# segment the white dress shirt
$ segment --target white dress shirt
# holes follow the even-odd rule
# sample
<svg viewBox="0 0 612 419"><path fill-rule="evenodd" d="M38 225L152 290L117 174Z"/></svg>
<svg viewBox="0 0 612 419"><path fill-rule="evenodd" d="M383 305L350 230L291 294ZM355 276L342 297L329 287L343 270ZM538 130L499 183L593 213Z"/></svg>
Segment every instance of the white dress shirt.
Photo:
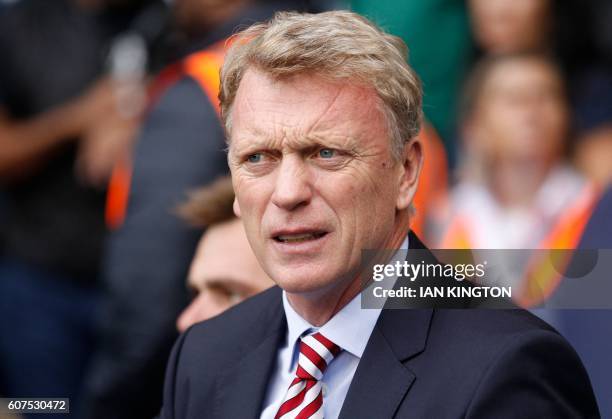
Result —
<svg viewBox="0 0 612 419"><path fill-rule="evenodd" d="M276 365L270 379L260 419L273 419L284 399L288 388L295 375L299 353L299 338L316 330L343 349L341 353L330 363L325 372L322 379L324 418L329 419L338 418L350 385L371 334L382 309L362 309L360 294L355 297L326 323L318 328L301 317L292 307L283 291L283 305L288 325L287 341L278 349ZM407 236L400 249L408 249Z"/></svg>

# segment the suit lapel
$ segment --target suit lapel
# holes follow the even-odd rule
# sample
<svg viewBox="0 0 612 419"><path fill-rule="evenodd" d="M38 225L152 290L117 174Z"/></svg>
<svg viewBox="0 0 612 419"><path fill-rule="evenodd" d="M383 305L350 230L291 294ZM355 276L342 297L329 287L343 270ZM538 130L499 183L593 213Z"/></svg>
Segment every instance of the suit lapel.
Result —
<svg viewBox="0 0 612 419"><path fill-rule="evenodd" d="M404 397L409 390L416 378L415 374L405 366L404 362L420 354L425 348L429 327L433 313L433 309L384 309L381 314L366 347L350 386L340 414L340 419L377 418L392 418ZM426 248L412 232L409 240L411 249L421 249Z"/></svg>
<svg viewBox="0 0 612 419"><path fill-rule="evenodd" d="M340 419L377 418L392 418L405 395L408 391L416 378L415 374L402 363L424 351L430 321L433 310L384 310L378 322L372 333L365 351L350 386L341 411Z"/></svg>
<svg viewBox="0 0 612 419"><path fill-rule="evenodd" d="M374 329L366 350L353 379L343 405L340 415L340 419L375 418L391 418L400 402L412 384L415 378L414 374L398 362L379 330Z"/></svg>
<svg viewBox="0 0 612 419"><path fill-rule="evenodd" d="M242 349L243 358L223 375L220 376L216 384L216 394L214 410L214 417L223 418L258 418L266 392L269 378L275 364L278 349L286 333L286 320L282 306L282 302L279 292L278 305L270 309L270 315L261 319L261 324L266 325L267 334L252 348L245 345ZM244 339L248 342L257 342L257 340Z"/></svg>

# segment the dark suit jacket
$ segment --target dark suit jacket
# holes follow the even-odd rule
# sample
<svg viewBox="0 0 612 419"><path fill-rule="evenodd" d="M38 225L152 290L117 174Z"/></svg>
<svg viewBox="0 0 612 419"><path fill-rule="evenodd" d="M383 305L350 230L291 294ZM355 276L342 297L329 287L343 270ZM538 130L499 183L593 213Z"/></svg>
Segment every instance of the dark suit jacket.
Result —
<svg viewBox="0 0 612 419"><path fill-rule="evenodd" d="M532 418L536 419L579 418L598 418L599 414L588 377L577 355L564 339L548 325L524 310L438 309L382 310L352 381L340 415L341 419L432 418ZM195 325L179 338L173 350L167 370L161 419L184 419L217 418L238 419L259 417L271 372L275 365L277 350L285 337L287 326L281 299L281 288L273 287L212 319ZM424 247L415 235L410 235L411 248Z"/></svg>

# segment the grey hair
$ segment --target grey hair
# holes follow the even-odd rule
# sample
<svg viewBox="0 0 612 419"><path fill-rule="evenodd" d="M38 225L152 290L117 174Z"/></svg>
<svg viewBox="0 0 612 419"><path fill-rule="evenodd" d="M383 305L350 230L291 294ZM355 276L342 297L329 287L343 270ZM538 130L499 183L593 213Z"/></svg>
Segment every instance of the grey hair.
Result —
<svg viewBox="0 0 612 419"><path fill-rule="evenodd" d="M419 134L422 117L422 90L419 78L407 63L408 48L400 38L386 33L364 17L350 11L331 11L317 14L306 14L294 12L279 12L268 22L255 24L233 36L221 70L221 79L219 96L222 120L229 134L231 127L231 109L241 80L247 69L251 66L277 78L281 78L307 73L319 75L335 80L347 80L373 87L381 101L392 143L392 153L395 158L400 158L405 143Z"/></svg>

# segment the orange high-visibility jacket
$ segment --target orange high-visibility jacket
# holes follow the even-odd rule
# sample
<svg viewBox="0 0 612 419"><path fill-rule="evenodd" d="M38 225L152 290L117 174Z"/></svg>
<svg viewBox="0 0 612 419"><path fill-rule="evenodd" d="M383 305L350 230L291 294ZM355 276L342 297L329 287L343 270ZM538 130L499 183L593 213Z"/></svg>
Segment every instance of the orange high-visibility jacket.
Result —
<svg viewBox="0 0 612 419"><path fill-rule="evenodd" d="M562 276L560 267L566 268L570 261L570 251L564 256L564 260L553 269L549 263L550 253L555 250L570 249L576 248L600 196L599 189L592 183L587 182L577 196L572 205L565 210L537 247L538 250L550 250L551 252L535 251L524 270L521 287L515 301L525 307L531 307L537 305L550 296L560 283ZM478 220L462 216L455 216L450 222L445 234L437 247L443 249L469 249L475 247L470 235L471 228L470 226ZM472 214L477 218L477 214Z"/></svg>

